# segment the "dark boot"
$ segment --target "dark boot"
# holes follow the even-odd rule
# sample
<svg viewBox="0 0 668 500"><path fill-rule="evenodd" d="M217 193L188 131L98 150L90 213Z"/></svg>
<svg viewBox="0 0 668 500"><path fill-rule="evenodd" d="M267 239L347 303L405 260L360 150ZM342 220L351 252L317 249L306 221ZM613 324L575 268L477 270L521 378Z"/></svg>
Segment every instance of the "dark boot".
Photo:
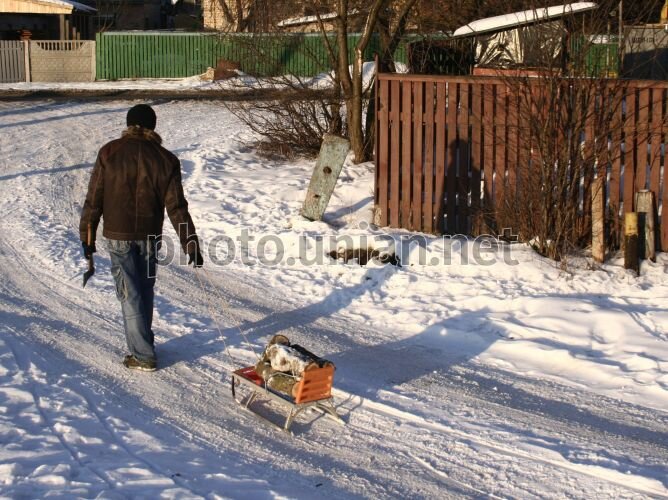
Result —
<svg viewBox="0 0 668 500"><path fill-rule="evenodd" d="M132 355L127 355L123 361L123 365L129 369L151 372L156 370L156 360L147 361L143 361L136 358Z"/></svg>

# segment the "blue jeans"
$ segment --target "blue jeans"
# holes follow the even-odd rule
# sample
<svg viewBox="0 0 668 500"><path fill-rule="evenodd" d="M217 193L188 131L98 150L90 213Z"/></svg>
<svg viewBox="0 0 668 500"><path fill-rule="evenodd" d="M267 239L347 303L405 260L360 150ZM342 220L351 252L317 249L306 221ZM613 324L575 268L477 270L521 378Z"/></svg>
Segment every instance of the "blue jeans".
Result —
<svg viewBox="0 0 668 500"><path fill-rule="evenodd" d="M111 259L111 273L115 280L117 296L121 303L127 344L130 353L140 360L145 361L155 361L154 336L152 329L152 322L157 256L157 242L142 240L133 241L107 240Z"/></svg>

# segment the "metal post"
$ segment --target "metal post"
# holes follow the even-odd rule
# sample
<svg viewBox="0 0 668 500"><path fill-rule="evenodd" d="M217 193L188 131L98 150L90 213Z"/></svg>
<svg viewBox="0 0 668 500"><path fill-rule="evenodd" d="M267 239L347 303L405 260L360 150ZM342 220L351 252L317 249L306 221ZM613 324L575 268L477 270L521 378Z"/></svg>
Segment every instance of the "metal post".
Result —
<svg viewBox="0 0 668 500"><path fill-rule="evenodd" d="M634 271L636 275L639 275L638 235L638 214L635 212L627 212L625 215L624 241L625 239L624 252L624 265L625 269L630 269Z"/></svg>
<svg viewBox="0 0 668 500"><path fill-rule="evenodd" d="M655 224L654 193L648 190L642 190L636 193L636 210L638 213L638 219L639 247L640 257L656 262Z"/></svg>

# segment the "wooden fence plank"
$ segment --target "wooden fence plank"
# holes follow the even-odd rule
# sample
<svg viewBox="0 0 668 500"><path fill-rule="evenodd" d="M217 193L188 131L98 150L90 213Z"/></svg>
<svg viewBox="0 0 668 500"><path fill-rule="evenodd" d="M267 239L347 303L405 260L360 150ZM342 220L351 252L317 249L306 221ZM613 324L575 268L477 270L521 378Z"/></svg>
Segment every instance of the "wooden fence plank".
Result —
<svg viewBox="0 0 668 500"><path fill-rule="evenodd" d="M433 232L433 183L434 161L434 116L434 84L430 82L426 84L425 93L425 147L424 170L424 183L425 187L424 192L423 221L424 219L423 231L428 232Z"/></svg>
<svg viewBox="0 0 668 500"><path fill-rule="evenodd" d="M661 219L660 223L661 225L661 250L664 252L668 252L668 170L667 172L668 167L664 163L663 182L663 187ZM665 163L665 156L664 161Z"/></svg>
<svg viewBox="0 0 668 500"><path fill-rule="evenodd" d="M127 66L127 62L132 53L131 48L129 45L128 38L125 36L119 36L119 52L117 60L118 60L119 71L122 76L121 78L127 78L129 74Z"/></svg>
<svg viewBox="0 0 668 500"><path fill-rule="evenodd" d="M381 226L387 226L389 223L388 211L389 212L388 194L389 184L389 158L390 154L389 141L389 94L390 86L388 80L379 80L379 102L377 128L379 136L379 152L377 160L378 176L378 184L376 190L377 194L376 196L379 213L378 221Z"/></svg>
<svg viewBox="0 0 668 500"><path fill-rule="evenodd" d="M625 100L626 107L624 123L624 162L623 185L623 210L625 213L633 211L635 181L636 139L636 87L629 87L629 91L626 93Z"/></svg>
<svg viewBox="0 0 668 500"><path fill-rule="evenodd" d="M104 56L102 58L104 62L105 74L105 79L113 79L113 69L110 43L110 39L106 37L100 36L100 42L102 42L104 49L104 53L103 51Z"/></svg>
<svg viewBox="0 0 668 500"><path fill-rule="evenodd" d="M448 150L447 163L446 190L447 196L447 219L446 231L454 235L457 231L457 221L456 217L457 207L457 191L458 185L457 166L459 143L457 135L457 128L459 85L448 81L448 99L446 123L447 129L447 152Z"/></svg>
<svg viewBox="0 0 668 500"><path fill-rule="evenodd" d="M494 137L495 141L495 166L494 209L497 216L502 214L504 205L506 181L506 163L508 143L507 138L508 90L507 85L501 84L496 87L496 100L498 104L496 114L496 124ZM503 228L496 226L497 231Z"/></svg>
<svg viewBox="0 0 668 500"><path fill-rule="evenodd" d="M615 241L619 241L622 236L621 232L620 205L621 194L620 190L621 184L622 151L622 127L623 123L622 108L622 104L624 97L624 88L616 88L612 97L612 107L614 115L612 116L611 123L612 135L609 155L610 161L610 173L608 193L609 202L609 211L614 215L611 226L611 236Z"/></svg>
<svg viewBox="0 0 668 500"><path fill-rule="evenodd" d="M399 215L400 207L400 115L401 96L400 91L401 82L397 81L391 82L390 103L390 132L391 136L390 151L390 192L389 207L390 227L400 227L400 219Z"/></svg>
<svg viewBox="0 0 668 500"><path fill-rule="evenodd" d="M582 208L582 214L579 221L580 225L580 236L584 237L591 233L592 213L592 187L597 167L596 162L596 151L597 145L596 124L599 113L597 113L597 98L600 97L592 92L588 97L588 108L585 112L584 121L584 149L585 155L583 177Z"/></svg>
<svg viewBox="0 0 668 500"><path fill-rule="evenodd" d="M600 102L603 109L601 113L603 117L604 122L602 127L597 127L598 132L596 145L597 165L598 163L597 177L607 177L607 173L609 168L610 156L609 146L610 138L608 131L609 126L604 126L612 123L613 111L611 107L613 103L613 93L607 88L603 88L601 92Z"/></svg>
<svg viewBox="0 0 668 500"><path fill-rule="evenodd" d="M4 44L4 47L0 47L0 82L10 82L13 76L10 71L9 62L11 46L7 43L8 44Z"/></svg>
<svg viewBox="0 0 668 500"><path fill-rule="evenodd" d="M434 231L441 233L444 231L444 215L445 177L446 131L446 86L444 81L437 84L436 95L436 150L434 184Z"/></svg>
<svg viewBox="0 0 668 500"><path fill-rule="evenodd" d="M504 201L507 205L512 202L517 191L517 168L519 160L518 152L520 136L518 132L520 116L519 107L519 98L517 88L507 88L508 95L507 122L508 126L507 137L507 182L505 191L506 197ZM504 226L514 222L503 219ZM500 229L505 229L505 226Z"/></svg>
<svg viewBox="0 0 668 500"><path fill-rule="evenodd" d="M660 198L657 189L656 196L657 208L661 203L661 220L660 218L661 231L658 238L660 242L660 250L664 252L668 252L668 150L666 150L666 142L668 142L668 110L664 109L664 113L662 117L661 138L663 145L663 170L662 174L663 178L663 187ZM662 88L663 103L668 102L668 91ZM664 108L665 103L660 107ZM661 181L658 182L660 186Z"/></svg>
<svg viewBox="0 0 668 500"><path fill-rule="evenodd" d="M401 114L402 126L401 149L401 203L400 226L409 229L414 229L412 225L411 202L411 198L413 175L412 169L413 151L411 142L413 129L412 86L410 82L401 82L401 95L402 105Z"/></svg>
<svg viewBox="0 0 668 500"><path fill-rule="evenodd" d="M15 75L13 65L13 44L9 45L9 43L7 47L3 52L2 57L2 74L8 76L5 78L9 81L15 79ZM3 77L3 81L5 80Z"/></svg>
<svg viewBox="0 0 668 500"><path fill-rule="evenodd" d="M647 189L648 147L649 122L650 112L649 108L650 102L650 95L651 91L648 87L639 91L639 106L637 110L638 120L636 124L638 139L637 138L636 161L635 172L636 178L635 187L636 191Z"/></svg>
<svg viewBox="0 0 668 500"><path fill-rule="evenodd" d="M482 150L483 138L482 134L483 120L483 95L484 87L481 85L472 85L472 100L470 117L469 119L472 126L471 141L471 153L469 167L471 177L470 181L471 199L471 203L469 214L480 221L481 197L482 161ZM475 233L479 233L483 229L477 224L472 228Z"/></svg>
<svg viewBox="0 0 668 500"><path fill-rule="evenodd" d="M469 220L469 195L470 155L471 147L469 133L470 103L470 94L469 90L470 86L468 83L459 83L459 108L457 118L457 131L459 138L458 146L459 152L459 168L457 174L458 183L457 194L458 198L457 205L457 225L455 232L461 234L469 234L471 231Z"/></svg>
<svg viewBox="0 0 668 500"><path fill-rule="evenodd" d="M423 131L424 117L423 115L424 111L423 103L424 97L424 83L418 82L412 82L414 96L413 147L414 175L412 190L412 210L413 216L412 227L416 230L422 230L423 226L422 217L423 195L424 184L423 175L423 159L424 137Z"/></svg>
<svg viewBox="0 0 668 500"><path fill-rule="evenodd" d="M664 120L663 111L663 106L665 89L653 89L652 94L651 117L651 130L650 134L651 148L649 166L649 189L654 192L656 203L660 200L661 155L663 140L663 124Z"/></svg>
<svg viewBox="0 0 668 500"><path fill-rule="evenodd" d="M119 67L117 61L120 56L120 50L118 39L110 39L108 48L109 52L110 70L109 79L117 79L121 77Z"/></svg>
<svg viewBox="0 0 668 500"><path fill-rule="evenodd" d="M481 169L483 173L484 178L483 182L484 186L483 202L482 209L484 214L485 226L480 229L486 233L490 233L493 227L493 221L494 205L493 201L494 193L494 172L495 168L494 147L494 132L495 120L494 97L495 86L490 84L483 87L482 135L483 137L483 152Z"/></svg>

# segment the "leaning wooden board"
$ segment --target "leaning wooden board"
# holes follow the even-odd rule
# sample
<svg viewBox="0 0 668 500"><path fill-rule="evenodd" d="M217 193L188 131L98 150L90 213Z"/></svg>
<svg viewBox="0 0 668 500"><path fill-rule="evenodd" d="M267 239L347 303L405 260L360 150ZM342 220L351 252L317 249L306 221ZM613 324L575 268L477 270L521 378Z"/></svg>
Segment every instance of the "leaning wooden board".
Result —
<svg viewBox="0 0 668 500"><path fill-rule="evenodd" d="M349 140L330 134L325 134L320 152L312 176L302 210L302 215L306 218L312 220L321 220L331 197L344 162L349 150Z"/></svg>

